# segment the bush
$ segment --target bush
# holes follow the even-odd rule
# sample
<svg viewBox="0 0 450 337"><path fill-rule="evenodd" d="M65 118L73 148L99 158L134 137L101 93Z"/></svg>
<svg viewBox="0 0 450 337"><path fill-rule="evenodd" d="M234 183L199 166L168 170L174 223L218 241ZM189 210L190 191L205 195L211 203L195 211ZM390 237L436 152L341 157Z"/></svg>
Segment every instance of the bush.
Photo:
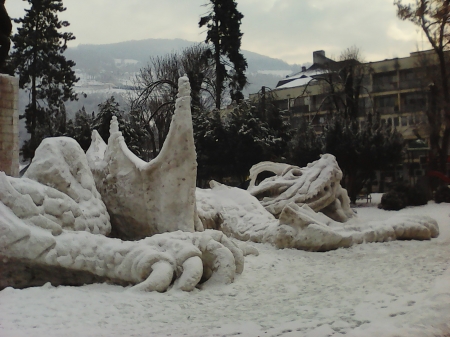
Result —
<svg viewBox="0 0 450 337"><path fill-rule="evenodd" d="M435 199L434 199L436 203L440 203L444 202L446 203L450 203L450 188L449 186L441 185L443 186L439 186L435 193Z"/></svg>
<svg viewBox="0 0 450 337"><path fill-rule="evenodd" d="M383 194L381 200L381 204L380 202L379 208L386 210L399 210L407 206L407 197L404 193L395 191L396 190L391 191Z"/></svg>
<svg viewBox="0 0 450 337"><path fill-rule="evenodd" d="M394 185L391 191L383 194L379 208L386 210L399 210L404 208L408 206L418 206L427 204L428 199L425 191L417 186L412 187L403 182Z"/></svg>

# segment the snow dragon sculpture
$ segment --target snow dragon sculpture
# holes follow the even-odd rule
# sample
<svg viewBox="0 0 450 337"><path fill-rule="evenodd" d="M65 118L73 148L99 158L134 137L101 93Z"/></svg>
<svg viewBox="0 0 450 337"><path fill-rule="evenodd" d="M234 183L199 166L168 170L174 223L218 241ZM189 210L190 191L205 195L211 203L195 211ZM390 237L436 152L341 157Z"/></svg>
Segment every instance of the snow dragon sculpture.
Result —
<svg viewBox="0 0 450 337"><path fill-rule="evenodd" d="M138 241L126 241L105 237L111 229L108 214L93 181L93 177L87 165L87 160L81 148L73 139L63 137L44 140L36 152L36 158L27 171L26 178L11 178L0 171L0 289L8 286L21 287L39 285L46 283L76 285L106 281L119 284L131 284L137 289L165 291L176 276L175 287L188 291L193 289L201 280L207 283L231 283L236 273L241 273L243 269L243 252L223 234L217 231L193 233L179 231L157 235Z"/></svg>
<svg viewBox="0 0 450 337"><path fill-rule="evenodd" d="M364 224L350 209L347 193L340 185L341 172L333 156L324 154L321 159L301 169L285 164L263 163L254 167L251 184L248 191L211 182L211 189L205 190L196 189L198 213L205 227L219 229L227 235L244 241L263 242L271 243L279 248L292 248L313 251L325 251L354 245L365 242L379 242L395 240L426 240L439 236L439 229L435 220L425 216L396 215L385 221L372 221ZM259 186L254 185L257 174L268 169L279 175L263 180ZM258 195L262 200L257 199L251 193Z"/></svg>
<svg viewBox="0 0 450 337"><path fill-rule="evenodd" d="M94 178L88 164L88 159L76 141L65 137L45 139L36 151L36 155L24 178L11 178L0 172L0 290L8 286L21 288L50 282L55 285L79 285L96 282L109 282L125 285L133 285L132 289L164 291L172 286L188 292L200 284L231 283L235 276L243 271L244 262L243 251L221 232L209 230L200 232L194 232L196 224L202 228L195 209L195 151L193 155L192 125L189 137L189 95L187 78L181 78L180 83L180 95L167 146L171 146L178 155L172 156L167 147L155 161L143 164L130 154L117 127L116 120L112 124L112 135L108 147L100 142L94 142L89 159L96 173L103 176L100 186L103 193L111 193L122 199L113 200L106 195L108 210L113 210L113 224L121 226L116 232L140 241L127 241L107 237L111 230L110 217L94 182ZM136 221L132 221L131 213L137 214ZM148 220L150 227L142 223ZM123 219L119 211L124 211Z"/></svg>
<svg viewBox="0 0 450 337"><path fill-rule="evenodd" d="M333 219L340 222L344 222L353 217L354 214L350 207L350 202L346 190L341 187L340 182L342 178L342 173L334 156L330 154L323 154L320 159L309 164L304 168L281 163L267 162L263 162L253 166L250 170L250 183L248 189L251 195L255 196L268 211L278 218L285 207L292 202L300 206L306 204L316 212L321 212ZM265 179L258 185L256 183L259 174L266 171L276 175Z"/></svg>

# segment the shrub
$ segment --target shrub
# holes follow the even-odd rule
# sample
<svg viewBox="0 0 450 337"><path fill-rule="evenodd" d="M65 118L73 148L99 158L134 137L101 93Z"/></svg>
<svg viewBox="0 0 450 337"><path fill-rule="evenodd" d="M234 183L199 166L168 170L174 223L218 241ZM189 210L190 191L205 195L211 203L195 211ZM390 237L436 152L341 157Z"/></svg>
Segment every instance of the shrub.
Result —
<svg viewBox="0 0 450 337"><path fill-rule="evenodd" d="M382 195L381 202L379 206L379 208L386 210L399 210L407 206L407 198L405 194L401 192L398 192L394 190L392 190Z"/></svg>
<svg viewBox="0 0 450 337"><path fill-rule="evenodd" d="M448 186L443 185L439 187L438 188L435 193L435 199L434 199L436 203L440 203L444 202L446 203L450 203L450 187Z"/></svg>
<svg viewBox="0 0 450 337"><path fill-rule="evenodd" d="M418 206L427 204L428 199L425 191L417 186L412 187L403 182L393 185L391 191L383 194L379 208L387 210L399 210L408 206Z"/></svg>

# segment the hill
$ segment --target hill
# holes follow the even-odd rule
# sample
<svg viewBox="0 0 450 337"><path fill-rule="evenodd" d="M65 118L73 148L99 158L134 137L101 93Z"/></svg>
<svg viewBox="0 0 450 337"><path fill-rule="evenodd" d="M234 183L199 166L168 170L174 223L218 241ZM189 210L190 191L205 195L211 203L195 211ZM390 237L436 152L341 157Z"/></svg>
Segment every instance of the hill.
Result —
<svg viewBox="0 0 450 337"><path fill-rule="evenodd" d="M114 83L121 82L132 76L132 73L147 65L150 57L161 56L174 52L178 52L197 43L180 39L146 39L144 40L134 40L111 44L101 44L97 45L89 44L82 44L76 47L68 48L66 52L66 57L75 61L79 73L88 75L89 79L98 81L101 83ZM243 54L247 60L248 64L247 74L250 84L246 90L246 94L258 91L262 85L269 86L274 86L279 79L298 70L300 65L291 65L282 60L269 57L250 51L242 50Z"/></svg>

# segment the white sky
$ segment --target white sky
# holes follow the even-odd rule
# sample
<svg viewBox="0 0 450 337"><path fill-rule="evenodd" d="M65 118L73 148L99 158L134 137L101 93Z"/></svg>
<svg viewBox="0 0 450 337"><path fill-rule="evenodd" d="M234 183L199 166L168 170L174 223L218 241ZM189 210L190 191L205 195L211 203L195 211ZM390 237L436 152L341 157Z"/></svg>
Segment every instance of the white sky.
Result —
<svg viewBox="0 0 450 337"><path fill-rule="evenodd" d="M346 48L354 45L360 48L365 61L375 61L387 58L408 56L410 52L429 48L416 27L410 23L400 21L396 16L396 11L392 0L237 0L239 10L244 16L241 28L243 33L242 48L268 56L299 64L312 61L312 52L316 50L325 50L327 56L339 56L340 52ZM201 6L209 1L207 0L63 0L67 10L59 17L70 22L69 31L74 33L77 39L71 44L100 44L151 38L178 38L199 42L205 39L205 29L198 28L198 20L206 12L206 8ZM6 7L11 17L22 17L29 5L27 1L13 0L6 0Z"/></svg>

